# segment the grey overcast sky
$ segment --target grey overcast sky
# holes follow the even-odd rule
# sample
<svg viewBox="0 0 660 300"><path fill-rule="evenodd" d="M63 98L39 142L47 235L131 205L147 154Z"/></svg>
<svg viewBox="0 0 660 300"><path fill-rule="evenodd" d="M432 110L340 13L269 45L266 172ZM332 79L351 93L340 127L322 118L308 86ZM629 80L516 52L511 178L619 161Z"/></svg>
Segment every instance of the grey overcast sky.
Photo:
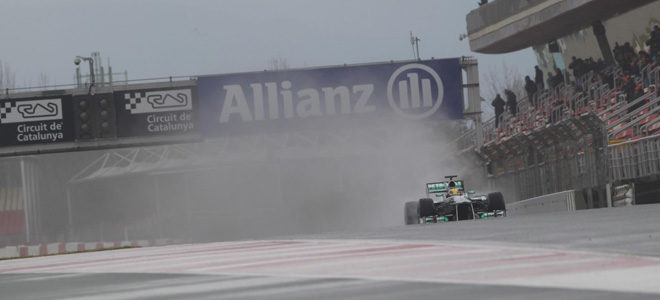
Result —
<svg viewBox="0 0 660 300"><path fill-rule="evenodd" d="M73 82L75 54L88 56L92 51L100 51L106 65L108 56L115 71L128 70L129 79L183 75L212 74L264 70L270 58L281 57L286 59L290 67L316 66L410 59L413 54L409 39L410 30L421 38L420 49L422 58L439 58L471 55L467 40L459 41L457 36L466 32L465 15L477 6L477 0L328 0L322 1L282 0L83 0L0 0L0 60L15 71L18 86L37 85L40 74L48 74L51 83L64 84ZM534 53L528 49L516 53L501 55L476 55L480 61L482 74L502 66L503 62L519 69L522 75L530 73L535 61Z"/></svg>

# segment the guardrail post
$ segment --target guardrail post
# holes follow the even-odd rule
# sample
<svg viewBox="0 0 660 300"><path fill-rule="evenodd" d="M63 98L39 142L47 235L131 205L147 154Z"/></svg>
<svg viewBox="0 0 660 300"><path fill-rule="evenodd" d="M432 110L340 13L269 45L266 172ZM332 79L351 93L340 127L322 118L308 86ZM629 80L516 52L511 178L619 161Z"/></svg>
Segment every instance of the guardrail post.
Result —
<svg viewBox="0 0 660 300"><path fill-rule="evenodd" d="M593 197L593 190L590 188L588 188L587 191L587 209L592 209L594 208Z"/></svg>
<svg viewBox="0 0 660 300"><path fill-rule="evenodd" d="M612 185L611 183L607 183L606 186L606 195L607 207L610 208L612 207L612 192L611 187L612 189Z"/></svg>

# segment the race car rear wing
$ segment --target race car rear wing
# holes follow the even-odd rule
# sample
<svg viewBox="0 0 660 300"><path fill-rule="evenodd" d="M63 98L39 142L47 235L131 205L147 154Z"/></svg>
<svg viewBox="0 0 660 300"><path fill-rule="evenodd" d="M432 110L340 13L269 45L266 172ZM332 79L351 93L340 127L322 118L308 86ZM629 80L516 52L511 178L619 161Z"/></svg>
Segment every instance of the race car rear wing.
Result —
<svg viewBox="0 0 660 300"><path fill-rule="evenodd" d="M426 185L426 192L428 197L431 197L432 195L441 194L446 194L448 191L451 182L455 183L454 184L454 188L455 188L459 191L464 192L464 189L463 180L457 180L455 181L448 181L428 183Z"/></svg>

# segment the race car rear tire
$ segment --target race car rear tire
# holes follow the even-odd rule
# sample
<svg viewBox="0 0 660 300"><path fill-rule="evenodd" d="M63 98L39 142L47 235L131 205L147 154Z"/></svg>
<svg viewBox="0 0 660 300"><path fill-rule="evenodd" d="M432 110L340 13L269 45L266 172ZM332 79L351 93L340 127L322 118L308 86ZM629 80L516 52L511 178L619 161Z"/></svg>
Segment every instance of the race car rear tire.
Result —
<svg viewBox="0 0 660 300"><path fill-rule="evenodd" d="M415 201L410 201L412 202L406 202L405 205L404 212L405 224L408 225L415 224L419 224L419 214L418 216L419 203Z"/></svg>
<svg viewBox="0 0 660 300"><path fill-rule="evenodd" d="M502 193L498 192L494 192L496 193L492 193L488 194L487 199L488 207L488 211L492 212L495 211L506 211L506 207Z"/></svg>
<svg viewBox="0 0 660 300"><path fill-rule="evenodd" d="M421 198L423 199L419 199L419 217L422 218L428 217L432 217L436 216L433 200L429 198Z"/></svg>

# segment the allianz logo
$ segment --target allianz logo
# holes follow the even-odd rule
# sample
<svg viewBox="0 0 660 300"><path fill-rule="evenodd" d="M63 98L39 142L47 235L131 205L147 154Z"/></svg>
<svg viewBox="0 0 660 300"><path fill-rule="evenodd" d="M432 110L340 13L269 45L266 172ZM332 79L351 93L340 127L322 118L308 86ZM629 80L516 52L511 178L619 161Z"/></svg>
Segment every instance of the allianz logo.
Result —
<svg viewBox="0 0 660 300"><path fill-rule="evenodd" d="M424 119L435 113L440 107L442 103L444 86L440 76L429 66L422 64L409 64L401 67L394 72L390 77L387 88L387 93L388 101L392 109L398 114L406 118L415 120ZM398 96L394 91L395 82L398 86ZM405 75L408 80L399 80ZM435 91L436 97L432 96ZM422 78L423 75L428 78ZM432 87L435 83L435 88Z"/></svg>
<svg viewBox="0 0 660 300"><path fill-rule="evenodd" d="M375 84L369 83L348 86L296 89L291 81L286 80L279 82L251 83L245 90L243 85L238 84L224 85L224 98L219 119L219 123L228 123L238 118L244 122L270 120L318 117L335 115L362 114L372 113L377 110L376 101L382 100L373 98ZM441 105L443 97L443 85L439 75L431 68L424 64L406 64L398 69L389 77L386 94L389 105L399 115L406 118L417 120L425 118L435 113ZM251 93L252 101L248 102L246 92Z"/></svg>

